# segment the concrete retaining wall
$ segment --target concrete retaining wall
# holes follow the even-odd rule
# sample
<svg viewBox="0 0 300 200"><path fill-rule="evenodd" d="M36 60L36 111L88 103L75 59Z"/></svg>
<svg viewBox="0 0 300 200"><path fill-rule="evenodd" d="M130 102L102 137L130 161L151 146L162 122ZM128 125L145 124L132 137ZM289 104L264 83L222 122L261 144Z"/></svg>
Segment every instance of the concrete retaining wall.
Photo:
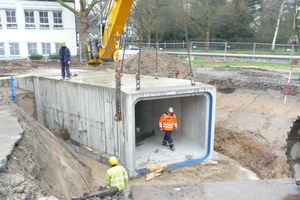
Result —
<svg viewBox="0 0 300 200"><path fill-rule="evenodd" d="M34 77L32 76L28 76L30 77L23 77L15 78L15 87L20 88L26 90L33 91L34 83ZM0 87L11 87L11 79L3 79L5 80L0 80Z"/></svg>

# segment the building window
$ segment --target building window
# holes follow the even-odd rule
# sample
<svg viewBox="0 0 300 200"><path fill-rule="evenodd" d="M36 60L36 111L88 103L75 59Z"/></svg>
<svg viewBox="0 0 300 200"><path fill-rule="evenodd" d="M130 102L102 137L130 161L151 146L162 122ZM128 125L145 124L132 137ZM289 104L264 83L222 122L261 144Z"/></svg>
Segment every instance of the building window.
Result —
<svg viewBox="0 0 300 200"><path fill-rule="evenodd" d="M17 43L9 43L10 51L10 55L19 55L20 54L19 51L19 44Z"/></svg>
<svg viewBox="0 0 300 200"><path fill-rule="evenodd" d="M53 12L53 27L56 28L63 28L62 19L62 12L56 11L58 12Z"/></svg>
<svg viewBox="0 0 300 200"><path fill-rule="evenodd" d="M39 27L42 28L48 28L50 27L49 23L48 12L46 11L39 11L39 23L40 21Z"/></svg>
<svg viewBox="0 0 300 200"><path fill-rule="evenodd" d="M50 43L42 43L42 54L45 55L51 54L51 52Z"/></svg>
<svg viewBox="0 0 300 200"><path fill-rule="evenodd" d="M0 55L5 55L4 48L4 43L0 43Z"/></svg>
<svg viewBox="0 0 300 200"><path fill-rule="evenodd" d="M61 45L60 43L55 43L55 49L56 51L54 52L58 53L59 53L59 52Z"/></svg>
<svg viewBox="0 0 300 200"><path fill-rule="evenodd" d="M37 52L37 44L35 43L28 43L28 54L38 53Z"/></svg>
<svg viewBox="0 0 300 200"><path fill-rule="evenodd" d="M6 10L6 16L7 28L17 28L16 15L16 14L15 10Z"/></svg>
<svg viewBox="0 0 300 200"><path fill-rule="evenodd" d="M24 11L25 13L25 27L28 28L34 28L36 27L34 15L34 11Z"/></svg>

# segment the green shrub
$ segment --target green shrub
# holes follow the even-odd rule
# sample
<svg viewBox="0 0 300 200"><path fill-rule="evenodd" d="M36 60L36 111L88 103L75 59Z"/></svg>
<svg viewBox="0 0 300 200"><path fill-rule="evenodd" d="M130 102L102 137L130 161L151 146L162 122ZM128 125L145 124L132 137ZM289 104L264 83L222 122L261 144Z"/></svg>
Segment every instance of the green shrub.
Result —
<svg viewBox="0 0 300 200"><path fill-rule="evenodd" d="M51 59L58 59L59 54L57 53L53 53L51 54L50 54L48 58Z"/></svg>
<svg viewBox="0 0 300 200"><path fill-rule="evenodd" d="M33 53L29 55L29 59L32 60L41 60L43 57L43 55L35 53Z"/></svg>

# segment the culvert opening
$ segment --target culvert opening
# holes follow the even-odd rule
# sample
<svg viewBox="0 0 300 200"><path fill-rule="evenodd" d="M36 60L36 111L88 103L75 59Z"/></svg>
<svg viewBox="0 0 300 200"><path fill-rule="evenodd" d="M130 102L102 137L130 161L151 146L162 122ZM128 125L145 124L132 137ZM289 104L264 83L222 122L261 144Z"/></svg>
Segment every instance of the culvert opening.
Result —
<svg viewBox="0 0 300 200"><path fill-rule="evenodd" d="M135 140L136 144L135 151L135 155L136 169L141 170L153 165L160 164L176 165L176 164L180 163L180 165L193 160L205 158L206 155L210 154L211 131L208 127L212 116L209 115L210 105L210 97L205 93L193 96L185 96L173 98L149 99L140 100L135 105ZM164 132L159 130L158 121L160 117L170 106L174 108L174 113L176 114L179 128L172 131L172 136L176 151L170 151L169 146L163 146L162 143L164 136Z"/></svg>

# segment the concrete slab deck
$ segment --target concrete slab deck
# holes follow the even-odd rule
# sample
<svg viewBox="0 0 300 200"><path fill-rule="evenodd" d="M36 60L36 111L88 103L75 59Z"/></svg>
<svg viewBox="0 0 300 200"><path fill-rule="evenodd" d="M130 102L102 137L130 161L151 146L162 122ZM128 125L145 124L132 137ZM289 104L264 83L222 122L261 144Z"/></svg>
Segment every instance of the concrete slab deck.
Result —
<svg viewBox="0 0 300 200"><path fill-rule="evenodd" d="M170 78L160 77L157 79L151 76L147 76L141 75L141 79L140 82L141 86L140 90L136 90L136 83L135 74L123 74L122 81L121 79L122 85L122 91L128 93L126 94L142 93L146 91L150 91L157 92L161 91L165 93L169 90L171 91L185 89L191 89L191 85L189 80L183 79L172 79L172 87L169 87L170 82ZM78 76L74 76L69 80L65 81L76 82L91 85L96 85L109 88L115 88L115 83L114 72L96 71L81 71ZM197 83L195 88L204 87L213 88L214 86L201 83ZM52 76L42 76L46 78L61 80L61 76L56 74Z"/></svg>
<svg viewBox="0 0 300 200"><path fill-rule="evenodd" d="M177 131L173 131L172 136L174 143L175 151L170 150L169 146L162 146L162 142L164 135L163 131L141 142L136 148L136 155L135 159L138 164L137 169L141 169L145 168L150 165L167 164L177 163L179 162L202 158L205 154L204 150L201 146L192 145L190 141L178 135Z"/></svg>

